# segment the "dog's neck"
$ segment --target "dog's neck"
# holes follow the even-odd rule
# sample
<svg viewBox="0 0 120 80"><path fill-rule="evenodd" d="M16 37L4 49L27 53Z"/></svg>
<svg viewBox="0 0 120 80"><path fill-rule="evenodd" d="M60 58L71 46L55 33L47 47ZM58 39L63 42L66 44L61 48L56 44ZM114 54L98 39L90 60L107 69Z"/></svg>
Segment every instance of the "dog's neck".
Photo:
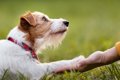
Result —
<svg viewBox="0 0 120 80"><path fill-rule="evenodd" d="M31 42L27 41L25 37L26 35L27 34L23 32L17 27L15 27L15 28L11 30L7 37L11 37L16 40L19 44L25 43L26 44L34 50L35 50L36 53L36 50L35 49Z"/></svg>

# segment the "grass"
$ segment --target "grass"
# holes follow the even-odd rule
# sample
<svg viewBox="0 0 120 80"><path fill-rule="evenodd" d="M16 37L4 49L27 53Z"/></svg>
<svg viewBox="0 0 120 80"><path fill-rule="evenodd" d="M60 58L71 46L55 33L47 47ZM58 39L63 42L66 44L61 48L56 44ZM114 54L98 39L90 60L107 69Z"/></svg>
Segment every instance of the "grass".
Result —
<svg viewBox="0 0 120 80"><path fill-rule="evenodd" d="M54 49L48 49L43 52L44 54L39 55L42 62L49 62L64 59L70 59L80 55L82 55L86 56L86 57L92 53L97 50L105 50L113 46L116 42L120 40L120 9L119 11L120 5L120 1L118 0L18 0L20 1L14 0L1 0L0 3L0 10L1 8L0 17L0 39L6 38L6 36L11 28L12 28L19 23L19 16L25 12L30 10L31 11L40 11L45 13L51 17L53 18L57 18L61 17L66 19L69 20L70 24L69 30L67 35L62 45L58 48L53 50ZM114 64L98 68L88 71L84 73L76 72L69 72L71 73L65 72L64 74L54 75L49 75L43 78L43 80L120 80L120 68L118 63L112 63ZM20 80L26 80L28 80L24 78L22 79L20 78ZM3 79L1 80L5 80L7 79Z"/></svg>

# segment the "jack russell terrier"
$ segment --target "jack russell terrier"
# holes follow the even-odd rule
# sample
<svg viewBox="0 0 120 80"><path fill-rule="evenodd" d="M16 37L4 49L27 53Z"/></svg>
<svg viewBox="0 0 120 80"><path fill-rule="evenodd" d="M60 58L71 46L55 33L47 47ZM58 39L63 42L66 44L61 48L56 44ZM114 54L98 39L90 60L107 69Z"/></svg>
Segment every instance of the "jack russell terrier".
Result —
<svg viewBox="0 0 120 80"><path fill-rule="evenodd" d="M0 40L0 73L1 77L4 73L4 69L5 70L9 69L9 71L15 74L16 74L19 72L31 80L38 80L47 74L54 73L61 71L70 70L75 70L78 68L79 64L79 62L85 57L81 56L80 56L70 60L65 60L48 63L41 63L38 58L36 54L37 53L48 47L57 47L61 42L65 36L68 28L69 22L66 20L61 18L59 19L52 19L50 18L46 15L40 12L28 12L20 17L20 21L19 25L12 29L5 40Z"/></svg>

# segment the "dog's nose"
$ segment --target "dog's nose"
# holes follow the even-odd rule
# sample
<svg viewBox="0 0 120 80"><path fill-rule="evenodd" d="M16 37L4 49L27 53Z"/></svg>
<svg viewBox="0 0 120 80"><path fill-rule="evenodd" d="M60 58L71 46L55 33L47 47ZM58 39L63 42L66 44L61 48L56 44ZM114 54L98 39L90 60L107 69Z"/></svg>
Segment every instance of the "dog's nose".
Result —
<svg viewBox="0 0 120 80"><path fill-rule="evenodd" d="M63 21L64 25L66 25L68 28L69 22L67 21Z"/></svg>

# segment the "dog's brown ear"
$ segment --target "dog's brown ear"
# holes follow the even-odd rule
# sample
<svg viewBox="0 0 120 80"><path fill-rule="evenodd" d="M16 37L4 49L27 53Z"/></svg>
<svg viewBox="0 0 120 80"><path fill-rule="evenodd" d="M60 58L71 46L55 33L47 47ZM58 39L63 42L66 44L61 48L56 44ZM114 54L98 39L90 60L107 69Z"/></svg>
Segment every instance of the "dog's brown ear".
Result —
<svg viewBox="0 0 120 80"><path fill-rule="evenodd" d="M25 15L21 16L20 21L20 26L25 30L27 30L31 27L36 25L36 22L33 15L32 16L31 12L26 13Z"/></svg>

